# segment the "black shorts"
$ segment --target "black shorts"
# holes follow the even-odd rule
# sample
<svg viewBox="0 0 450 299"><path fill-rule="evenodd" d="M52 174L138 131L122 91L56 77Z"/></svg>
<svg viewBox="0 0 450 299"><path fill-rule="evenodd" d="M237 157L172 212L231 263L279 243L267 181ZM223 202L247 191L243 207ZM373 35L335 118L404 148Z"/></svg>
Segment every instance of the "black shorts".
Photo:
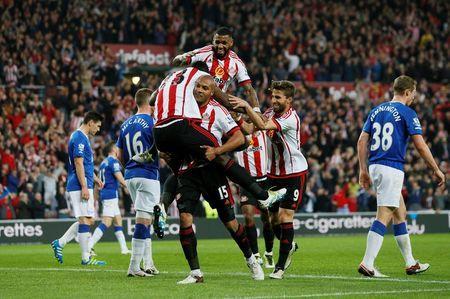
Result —
<svg viewBox="0 0 450 299"><path fill-rule="evenodd" d="M271 190L278 190L284 188L288 189L287 190L285 195L281 201L276 203L269 208L269 212L277 212L280 207L286 209L296 211L301 204L306 187L308 173L307 170L292 177L283 178L279 178L269 177L267 181L267 186L269 186Z"/></svg>
<svg viewBox="0 0 450 299"><path fill-rule="evenodd" d="M217 166L213 164L209 164L206 166L192 169L178 176L179 184L177 191L178 196L177 205L180 213L188 213L192 214L201 195L203 195L204 199L209 203L211 207L217 209L220 220L225 223L235 219L234 206L234 200L232 195L231 188L226 177L221 169Z"/></svg>
<svg viewBox="0 0 450 299"><path fill-rule="evenodd" d="M171 156L171 161L169 164L174 172L177 171L183 160L190 161L194 160L201 161L206 161L205 154L205 149L200 146L206 145L213 147L218 147L219 145L214 135L202 127L200 126L201 120L177 119L172 119L164 122L164 121L155 126L153 131L156 146L159 151L170 154Z"/></svg>
<svg viewBox="0 0 450 299"><path fill-rule="evenodd" d="M249 192L244 188L240 186L239 190L240 192L240 196L239 203L241 207L245 205L252 205L259 208L259 204L257 199ZM265 190L267 190L266 186L267 184L267 179L266 177L262 177L260 178L255 178L256 182L260 185L259 186Z"/></svg>

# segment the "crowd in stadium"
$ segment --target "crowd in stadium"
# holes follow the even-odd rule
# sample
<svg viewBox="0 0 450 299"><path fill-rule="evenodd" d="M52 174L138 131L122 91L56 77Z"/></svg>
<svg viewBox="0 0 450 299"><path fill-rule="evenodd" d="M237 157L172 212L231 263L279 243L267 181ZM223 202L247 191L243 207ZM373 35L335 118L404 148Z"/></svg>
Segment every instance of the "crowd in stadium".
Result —
<svg viewBox="0 0 450 299"><path fill-rule="evenodd" d="M346 1L339 3L320 1L274 1L269 4L264 1L251 2L236 0L230 5L214 1L164 1L149 1L118 2L22 1L0 1L2 29L0 33L0 49L3 54L0 58L0 219L62 217L69 215L64 192L69 134L78 127L84 113L89 110L98 111L106 117L100 135L93 140L93 147L96 151L96 166L102 161L101 147L109 140L115 139L121 122L132 114L134 107L133 96L137 87L124 77L128 67L110 54L102 42L166 44L176 45L181 53L208 44L217 25L229 25L235 29L235 50L245 62L263 108L268 106L267 88L272 79L287 79L300 82L294 105L302 121L302 146L309 163L310 175L303 211L333 211L344 212L375 210L374 194L365 191L358 186L358 164L355 146L365 118L371 107L390 98L389 93L363 82L391 82L397 75L405 73L418 80L418 102L414 107L421 120L425 136L444 173L449 173L450 144L448 138L450 119L448 89L430 84L432 82L447 83L450 76L448 25L449 2L441 1L412 1L402 5L384 1ZM412 149L407 156L404 196L409 210L450 208L449 187L443 192L435 189L424 161ZM312 81L341 81L356 82L354 91L343 92L325 88L312 88L307 84ZM158 86L161 76L144 73L140 84L153 89ZM170 172L162 160L162 181ZM125 210L130 211L130 202L125 195ZM36 84L45 88L33 88Z"/></svg>

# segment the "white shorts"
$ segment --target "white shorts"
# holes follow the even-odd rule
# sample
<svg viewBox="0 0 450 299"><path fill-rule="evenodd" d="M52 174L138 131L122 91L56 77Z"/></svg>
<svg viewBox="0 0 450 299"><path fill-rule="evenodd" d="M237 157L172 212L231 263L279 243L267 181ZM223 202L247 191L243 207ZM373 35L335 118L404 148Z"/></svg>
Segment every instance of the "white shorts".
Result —
<svg viewBox="0 0 450 299"><path fill-rule="evenodd" d="M103 207L102 217L112 217L119 216L121 215L119 207L118 198L115 198L111 199L105 199L102 201Z"/></svg>
<svg viewBox="0 0 450 299"><path fill-rule="evenodd" d="M81 195L81 190L68 192L69 196L69 200L70 200L74 215L76 218L83 217L95 217L94 195L93 190L94 189L88 189L89 193L89 200L82 200Z"/></svg>
<svg viewBox="0 0 450 299"><path fill-rule="evenodd" d="M398 208L400 204L402 185L403 187L404 172L398 169L391 167L383 165L377 164L373 164L369 166L369 172L372 183L376 192L377 200L377 206L381 206L394 207Z"/></svg>
<svg viewBox="0 0 450 299"><path fill-rule="evenodd" d="M153 213L154 206L160 202L160 182L157 180L148 179L144 178L134 178L126 180L126 184L130 193L130 196L134 204L135 211L142 211L150 213Z"/></svg>

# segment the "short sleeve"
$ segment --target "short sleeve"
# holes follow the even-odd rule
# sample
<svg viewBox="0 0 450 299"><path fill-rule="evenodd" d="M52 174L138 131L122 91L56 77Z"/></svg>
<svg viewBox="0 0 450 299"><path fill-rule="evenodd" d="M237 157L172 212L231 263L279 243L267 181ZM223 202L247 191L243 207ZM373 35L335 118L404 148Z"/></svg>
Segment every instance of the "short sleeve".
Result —
<svg viewBox="0 0 450 299"><path fill-rule="evenodd" d="M84 157L86 149L87 148L86 143L83 139L77 138L75 142L74 141L73 156L76 157Z"/></svg>
<svg viewBox="0 0 450 299"><path fill-rule="evenodd" d="M237 71L236 78L237 81L240 86L246 85L247 84L251 84L251 80L248 74L248 72L246 68L244 63L240 60L238 60L236 64Z"/></svg>
<svg viewBox="0 0 450 299"><path fill-rule="evenodd" d="M370 116L370 113L366 120L363 126L363 132L365 132L369 134L371 133L372 124Z"/></svg>
<svg viewBox="0 0 450 299"><path fill-rule="evenodd" d="M290 111L288 115L283 115L279 117L273 117L272 120L275 124L277 127L277 131L282 132L284 132L290 130L296 130L300 125L297 118L293 115L294 111Z"/></svg>
<svg viewBox="0 0 450 299"><path fill-rule="evenodd" d="M114 161L113 165L112 166L113 173L118 172L122 171L121 170L121 167L119 162L118 161Z"/></svg>
<svg viewBox="0 0 450 299"><path fill-rule="evenodd" d="M235 131L240 130L239 127L232 117L228 111L223 110L223 108L219 108L221 109L217 109L219 117L218 118L220 127L222 132L227 135L232 135Z"/></svg>
<svg viewBox="0 0 450 299"><path fill-rule="evenodd" d="M123 150L123 138L121 133L120 132L117 140L116 145L119 149Z"/></svg>
<svg viewBox="0 0 450 299"><path fill-rule="evenodd" d="M412 110L407 113L406 114L405 118L407 129L409 135L422 135L422 129L421 124L417 115L415 111Z"/></svg>

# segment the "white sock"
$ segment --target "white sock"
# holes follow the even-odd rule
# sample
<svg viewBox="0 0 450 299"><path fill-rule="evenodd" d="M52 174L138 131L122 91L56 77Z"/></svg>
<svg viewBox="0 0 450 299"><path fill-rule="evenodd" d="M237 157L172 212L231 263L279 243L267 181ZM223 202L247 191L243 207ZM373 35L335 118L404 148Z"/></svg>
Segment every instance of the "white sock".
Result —
<svg viewBox="0 0 450 299"><path fill-rule="evenodd" d="M93 235L89 239L89 251L94 247L97 242L101 239L103 235L103 232L98 226L95 230Z"/></svg>
<svg viewBox="0 0 450 299"><path fill-rule="evenodd" d="M145 239L140 239L132 238L132 253L131 255L129 269L134 272L136 272L140 270L140 264L144 254L145 246Z"/></svg>
<svg viewBox="0 0 450 299"><path fill-rule="evenodd" d="M365 254L363 259L363 263L370 269L374 269L374 262L381 248L383 241L384 237L377 233L373 231L369 231L367 238L367 241Z"/></svg>
<svg viewBox="0 0 450 299"><path fill-rule="evenodd" d="M248 258L246 258L247 263L251 264L252 263L256 262L256 259L254 255L253 254Z"/></svg>
<svg viewBox="0 0 450 299"><path fill-rule="evenodd" d="M200 269L194 269L196 270L191 270L191 275L196 276L201 276L199 277L203 276L203 274Z"/></svg>
<svg viewBox="0 0 450 299"><path fill-rule="evenodd" d="M117 231L116 230L115 235L120 245L121 251L126 251L128 250L125 238L123 231Z"/></svg>
<svg viewBox="0 0 450 299"><path fill-rule="evenodd" d="M146 238L145 241L145 248L143 258L144 265L144 269L147 269L154 265L154 264L152 256L152 242L151 238Z"/></svg>
<svg viewBox="0 0 450 299"><path fill-rule="evenodd" d="M81 248L81 252L82 260L84 261L88 261L90 256L89 243L90 232L86 232L84 233L78 233L78 237L80 246Z"/></svg>
<svg viewBox="0 0 450 299"><path fill-rule="evenodd" d="M416 260L414 258L412 254L412 250L410 240L409 234L402 234L404 235L399 235L395 236L396 241L405 261L406 266L409 267L416 264Z"/></svg>
<svg viewBox="0 0 450 299"><path fill-rule="evenodd" d="M78 227L79 223L78 222L74 222L59 240L59 243L61 247L63 247L77 236L78 231Z"/></svg>

